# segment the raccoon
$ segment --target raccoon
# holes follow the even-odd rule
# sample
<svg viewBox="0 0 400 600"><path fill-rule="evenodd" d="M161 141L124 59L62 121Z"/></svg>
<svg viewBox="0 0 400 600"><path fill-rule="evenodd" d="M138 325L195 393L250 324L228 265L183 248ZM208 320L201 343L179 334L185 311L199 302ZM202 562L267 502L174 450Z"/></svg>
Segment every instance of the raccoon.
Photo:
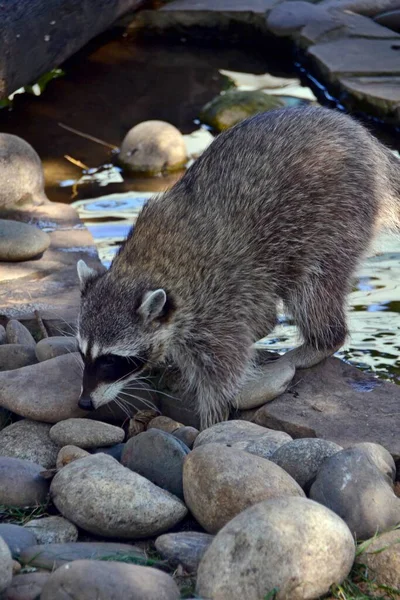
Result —
<svg viewBox="0 0 400 600"><path fill-rule="evenodd" d="M354 272L379 226L397 226L400 194L400 161L362 126L342 113L318 107L282 109L257 115L220 134L170 190L148 201L107 272L99 274L80 261L77 268L81 284L81 307L78 322L78 342L84 362L83 388L79 404L84 409L96 408L117 398L126 385L133 386L149 369L170 363L180 372L182 390L194 399L203 429L227 417L230 409L239 403L244 390L271 387L272 397L286 390L296 369L311 367L338 350L346 339L346 299ZM271 332L277 323L277 307L281 302L298 327L302 337L301 344L261 370L256 365L254 343Z"/></svg>

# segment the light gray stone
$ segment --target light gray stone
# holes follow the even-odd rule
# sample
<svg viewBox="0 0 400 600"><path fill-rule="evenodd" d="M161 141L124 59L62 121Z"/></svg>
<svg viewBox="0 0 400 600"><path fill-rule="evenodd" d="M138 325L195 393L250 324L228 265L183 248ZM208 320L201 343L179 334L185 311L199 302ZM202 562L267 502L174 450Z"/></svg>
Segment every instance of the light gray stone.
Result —
<svg viewBox="0 0 400 600"><path fill-rule="evenodd" d="M37 519L33 519L24 525L24 528L28 531L32 532L38 544L50 544L59 543L76 542L78 538L78 531L76 526L65 518L58 516L50 516Z"/></svg>
<svg viewBox="0 0 400 600"><path fill-rule="evenodd" d="M0 433L0 456L8 456L22 459L37 463L48 469L55 467L59 447L50 439L49 433L52 425L35 421L24 419L11 424L5 428Z"/></svg>
<svg viewBox="0 0 400 600"><path fill-rule="evenodd" d="M19 344L5 344L0 346L0 371L7 371L38 363L34 348L30 346Z"/></svg>
<svg viewBox="0 0 400 600"><path fill-rule="evenodd" d="M27 548L36 544L36 539L34 535L23 527L15 524L7 523L0 523L0 536L8 546L13 557L13 558L17 558L25 548Z"/></svg>
<svg viewBox="0 0 400 600"><path fill-rule="evenodd" d="M63 516L89 532L107 537L135 538L146 537L163 533L181 521L187 515L187 509L181 501L144 478L119 464L115 459L103 454L96 454L70 463L60 470L53 479L51 486L51 495L54 503Z"/></svg>
<svg viewBox="0 0 400 600"><path fill-rule="evenodd" d="M183 168L188 159L184 139L180 131L171 124L161 121L152 120L141 123L132 128L126 135L121 145L119 160L122 165L132 171L153 175L167 171L171 171Z"/></svg>
<svg viewBox="0 0 400 600"><path fill-rule="evenodd" d="M11 583L3 593L3 597L2 600L38 600L44 585L50 577L51 573L41 572L29 573L19 574L13 578Z"/></svg>
<svg viewBox="0 0 400 600"><path fill-rule="evenodd" d="M183 464L185 456L189 453L189 449L180 441L170 434L157 429L151 429L132 438L126 443L121 459L122 464L126 467L151 481L158 486L183 499L183 486L182 482Z"/></svg>
<svg viewBox="0 0 400 600"><path fill-rule="evenodd" d="M73 561L85 559L98 560L107 560L117 559L122 556L140 561L146 559L146 553L135 545L107 542L72 542L70 543L53 543L36 545L26 549L21 553L20 560L23 565L29 565L33 567L53 570Z"/></svg>
<svg viewBox="0 0 400 600"><path fill-rule="evenodd" d="M4 206L30 204L41 204L48 201L44 191L44 176L41 161L37 153L32 146L20 137L6 133L0 133L0 181L3 181L0 192L0 206Z"/></svg>
<svg viewBox="0 0 400 600"><path fill-rule="evenodd" d="M33 365L10 371L0 373L0 406L6 408L23 417L44 422L55 423L73 417L85 416L85 412L78 407L78 403L81 387L82 374L76 362L76 358L80 354L68 354Z"/></svg>
<svg viewBox="0 0 400 600"><path fill-rule="evenodd" d="M196 573L200 562L205 552L215 537L211 535L199 532L182 531L182 532L166 534L158 537L155 542L156 549L164 559L168 560L169 564L173 567L177 567L181 564L188 573Z"/></svg>
<svg viewBox="0 0 400 600"><path fill-rule="evenodd" d="M315 599L328 593L332 585L341 583L347 576L352 566L355 554L355 545L348 527L338 516L321 505L304 498L281 498L262 502L244 511L228 523L217 535L201 561L198 573L196 592L201 596L223 600L262 600L275 590L279 590L277 598L295 600Z"/></svg>
<svg viewBox="0 0 400 600"><path fill-rule="evenodd" d="M181 594L171 576L153 568L115 562L100 562L85 560L65 565L54 572L42 590L41 600L100 600L118 600L125 598L131 600L179 600Z"/></svg>
<svg viewBox="0 0 400 600"><path fill-rule="evenodd" d="M227 447L221 444L214 444L208 443L193 450L186 458L184 463L183 482L185 502L193 515L206 531L210 533L216 533L230 520L248 507L258 502L271 498L285 498L289 496L304 496L304 492L296 482L282 469L270 461L237 449Z"/></svg>
<svg viewBox="0 0 400 600"><path fill-rule="evenodd" d="M79 418L71 418L59 422L52 427L50 431L50 438L59 446L73 445L83 449L90 448L95 448L101 446L110 446L124 441L125 433L123 429L107 423Z"/></svg>
<svg viewBox="0 0 400 600"><path fill-rule="evenodd" d="M11 583L12 577L12 558L11 553L5 541L0 537L0 594Z"/></svg>
<svg viewBox="0 0 400 600"><path fill-rule="evenodd" d="M36 343L33 337L30 332L23 324L16 320L12 319L7 324L6 328L7 344L17 344L27 346L34 348L36 347Z"/></svg>
<svg viewBox="0 0 400 600"><path fill-rule="evenodd" d="M28 260L39 256L50 246L50 239L48 235L37 227L15 221L0 219L0 261L15 262Z"/></svg>
<svg viewBox="0 0 400 600"><path fill-rule="evenodd" d="M291 441L283 445L275 451L270 460L277 464L293 477L302 488L307 490L310 485L316 476L325 459L333 455L342 450L342 447L332 442L315 438L304 438Z"/></svg>
<svg viewBox="0 0 400 600"><path fill-rule="evenodd" d="M376 458L372 458L365 450L355 447L344 450L325 460L319 471L310 491L310 497L334 511L344 519L354 536L359 540L365 540L400 523L400 499L394 494L393 487L389 482L387 475L381 472L376 465Z"/></svg>
<svg viewBox="0 0 400 600"><path fill-rule="evenodd" d="M65 354L78 351L78 344L76 338L73 336L68 336L56 336L45 338L39 341L36 346L36 354L38 361L44 361Z"/></svg>
<svg viewBox="0 0 400 600"><path fill-rule="evenodd" d="M44 470L43 467L35 463L16 458L6 457L0 457L0 505L16 507L33 507L46 502L49 488L49 482L39 475Z"/></svg>

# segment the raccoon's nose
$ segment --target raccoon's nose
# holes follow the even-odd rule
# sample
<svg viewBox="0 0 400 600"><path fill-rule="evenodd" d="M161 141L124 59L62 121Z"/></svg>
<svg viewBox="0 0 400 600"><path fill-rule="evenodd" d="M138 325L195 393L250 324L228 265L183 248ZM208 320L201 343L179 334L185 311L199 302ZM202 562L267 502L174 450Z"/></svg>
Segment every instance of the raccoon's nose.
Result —
<svg viewBox="0 0 400 600"><path fill-rule="evenodd" d="M94 406L90 397L86 396L81 396L80 400L79 398L78 406L82 409L87 411L94 410Z"/></svg>

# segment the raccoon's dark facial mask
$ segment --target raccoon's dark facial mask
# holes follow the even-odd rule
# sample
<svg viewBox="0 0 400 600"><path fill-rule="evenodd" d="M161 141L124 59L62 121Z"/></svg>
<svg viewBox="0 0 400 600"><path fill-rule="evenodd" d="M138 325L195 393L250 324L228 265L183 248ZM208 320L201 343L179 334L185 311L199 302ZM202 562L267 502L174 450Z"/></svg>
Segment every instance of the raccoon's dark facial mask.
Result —
<svg viewBox="0 0 400 600"><path fill-rule="evenodd" d="M100 385L111 385L118 382L122 382L132 375L137 375L145 369L148 359L148 353L144 352L140 356L130 357L126 357L113 354L102 355L91 361L81 353L84 364L83 383L81 397L78 404L82 409L89 410L95 408L91 398L92 392Z"/></svg>

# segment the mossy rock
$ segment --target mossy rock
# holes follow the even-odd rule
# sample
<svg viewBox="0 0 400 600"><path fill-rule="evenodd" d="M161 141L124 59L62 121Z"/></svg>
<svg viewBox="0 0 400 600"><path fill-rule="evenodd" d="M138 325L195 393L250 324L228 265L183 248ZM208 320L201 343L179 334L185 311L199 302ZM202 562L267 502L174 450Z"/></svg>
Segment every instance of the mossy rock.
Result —
<svg viewBox="0 0 400 600"><path fill-rule="evenodd" d="M204 106L200 114L201 121L219 131L228 129L241 121L258 113L280 108L284 106L283 100L278 97L266 94L260 91L229 91L218 96Z"/></svg>

